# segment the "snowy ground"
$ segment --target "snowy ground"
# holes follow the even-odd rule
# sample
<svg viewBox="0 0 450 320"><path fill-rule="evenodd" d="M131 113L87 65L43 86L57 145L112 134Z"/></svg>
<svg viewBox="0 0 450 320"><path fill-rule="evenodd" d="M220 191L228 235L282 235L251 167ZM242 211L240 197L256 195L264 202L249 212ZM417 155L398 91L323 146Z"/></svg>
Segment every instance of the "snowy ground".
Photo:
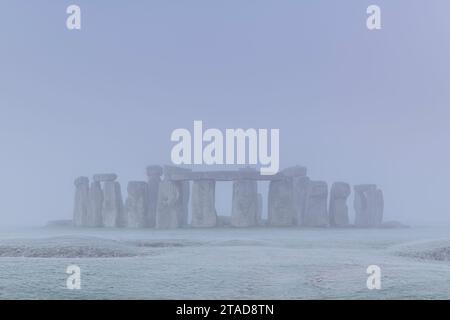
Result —
<svg viewBox="0 0 450 320"><path fill-rule="evenodd" d="M383 229L275 229L264 228L252 229L209 229L205 230L187 229L169 231L155 230L48 228L13 230L0 230L0 299L24 298L29 299L98 299L102 298L137 299L380 299L396 298L401 299L450 299L450 227L435 228ZM366 286L366 267L374 264L380 266L382 273L382 290L368 290ZM66 267L73 264L81 268L82 290L67 290L66 285Z"/></svg>

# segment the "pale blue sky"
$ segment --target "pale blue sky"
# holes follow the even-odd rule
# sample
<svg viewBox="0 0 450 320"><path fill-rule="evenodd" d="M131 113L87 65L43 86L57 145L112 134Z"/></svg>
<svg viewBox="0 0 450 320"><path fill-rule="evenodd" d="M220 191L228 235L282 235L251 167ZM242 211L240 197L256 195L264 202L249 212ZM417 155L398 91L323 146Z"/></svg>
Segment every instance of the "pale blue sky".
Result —
<svg viewBox="0 0 450 320"><path fill-rule="evenodd" d="M227 128L280 128L280 159L282 167L296 164L307 165L311 179L379 184L385 194L385 218L410 222L450 220L450 153L449 149L450 91L450 3L444 0L348 1L287 1L283 0L223 1L49 1L3 0L0 9L0 225L25 222L41 224L50 219L71 217L74 180L75 176L112 171L118 173L124 190L128 180L145 179L144 170L146 164L170 163L170 132L179 127L192 128L193 120L203 120L206 127ZM65 26L65 7L74 3L82 7L82 31L68 31ZM368 4L379 4L382 10L382 31L368 32L365 23ZM219 196L227 197L232 195L221 187ZM232 200L218 199L220 206Z"/></svg>

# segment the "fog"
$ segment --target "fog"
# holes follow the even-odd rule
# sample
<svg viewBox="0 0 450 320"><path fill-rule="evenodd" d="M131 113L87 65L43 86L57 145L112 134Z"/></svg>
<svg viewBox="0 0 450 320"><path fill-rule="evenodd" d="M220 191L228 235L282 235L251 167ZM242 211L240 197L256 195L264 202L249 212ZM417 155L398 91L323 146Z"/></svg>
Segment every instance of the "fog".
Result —
<svg viewBox="0 0 450 320"><path fill-rule="evenodd" d="M450 58L450 4L444 1L329 1L131 1L76 1L82 11L82 30L67 31L65 9L72 1L42 1L36 2L4 0L0 12L0 227L12 225L41 225L52 219L68 219L72 215L74 180L77 176L106 172L117 172L124 196L128 180L146 180L145 167L151 164L170 164L171 132L178 128L193 129L193 120L202 120L205 128L280 128L280 166L304 165L313 180L344 181L352 184L375 183L383 190L385 199L385 219L414 224L450 223L449 180ZM382 9L382 30L370 32L366 27L366 7L375 2ZM218 212L227 211L231 201L231 184L224 183L217 191ZM193 170L224 169L220 167L191 166Z"/></svg>

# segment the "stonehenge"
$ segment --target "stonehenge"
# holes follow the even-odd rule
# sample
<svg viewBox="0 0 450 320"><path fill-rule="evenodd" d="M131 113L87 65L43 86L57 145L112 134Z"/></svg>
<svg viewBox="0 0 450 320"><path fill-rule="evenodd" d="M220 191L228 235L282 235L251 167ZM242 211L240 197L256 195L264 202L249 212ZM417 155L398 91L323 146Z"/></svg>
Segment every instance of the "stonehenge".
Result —
<svg viewBox="0 0 450 320"><path fill-rule="evenodd" d="M148 178L148 198L147 200L148 204L147 223L146 223L148 227L154 227L156 224L156 218L157 204L159 188L161 181L161 177L163 173L163 168L160 166L154 165L152 166L148 166L146 170Z"/></svg>
<svg viewBox="0 0 450 320"><path fill-rule="evenodd" d="M310 180L307 176L307 168L300 166L295 166L293 167L287 168L282 171L283 174L291 178L292 182L292 190L293 194L292 197L294 214L293 219L295 225L302 226L304 225L304 220L306 200L307 193Z"/></svg>
<svg viewBox="0 0 450 320"><path fill-rule="evenodd" d="M217 214L215 206L215 180L199 180L193 182L192 189L192 221L191 223L192 227L213 227L217 225Z"/></svg>
<svg viewBox="0 0 450 320"><path fill-rule="evenodd" d="M148 190L148 186L147 182L141 181L130 181L127 187L128 197L125 202L126 222L126 226L132 228L142 228L149 227L149 221L148 217L149 211L149 205L148 201L149 197Z"/></svg>
<svg viewBox="0 0 450 320"><path fill-rule="evenodd" d="M89 179L86 177L79 177L73 182L76 188L75 193L74 205L73 222L75 226L83 226L87 225L88 218L89 198Z"/></svg>
<svg viewBox="0 0 450 320"><path fill-rule="evenodd" d="M93 176L93 181L89 187L89 178L85 177L80 177L75 180L75 185L76 189L75 194L74 215L73 222L75 226L90 227L123 227L127 221L123 215L123 205L120 184L115 181L118 175L112 174L97 174Z"/></svg>
<svg viewBox="0 0 450 320"><path fill-rule="evenodd" d="M100 182L115 181L117 179L117 175L112 173L110 174L95 174L93 177L94 182Z"/></svg>
<svg viewBox="0 0 450 320"><path fill-rule="evenodd" d="M173 181L165 179L160 183L157 202L156 222L155 227L158 229L174 229L180 227L180 221L179 221L183 211L182 194L182 187L180 182Z"/></svg>
<svg viewBox="0 0 450 320"><path fill-rule="evenodd" d="M257 225L258 207L258 201L257 180L238 179L233 181L232 205L232 209L230 222L232 227L251 227ZM250 172L257 173L256 170L247 167L239 170L239 172Z"/></svg>
<svg viewBox="0 0 450 320"><path fill-rule="evenodd" d="M182 209L180 213L179 219L179 223L181 227L184 227L188 225L189 208L190 190L190 181L186 181L181 183L181 189L182 205Z"/></svg>
<svg viewBox="0 0 450 320"><path fill-rule="evenodd" d="M102 213L103 227L122 227L126 226L126 223L123 210L123 204L121 191L121 187L119 183L115 181L108 180L103 182L103 196Z"/></svg>
<svg viewBox="0 0 450 320"><path fill-rule="evenodd" d="M329 219L327 207L328 189L327 183L323 181L310 181L307 188L305 205L303 221L303 225L309 227L325 227L329 225Z"/></svg>
<svg viewBox="0 0 450 320"><path fill-rule="evenodd" d="M354 194L355 226L360 227L376 227L381 225L383 217L384 202L383 198L383 194L381 190L377 188L377 186L373 184L363 184L354 186Z"/></svg>
<svg viewBox="0 0 450 320"><path fill-rule="evenodd" d="M249 227L257 225L258 217L258 201L257 182L250 180L237 180L233 182L232 206L231 221L231 225L235 227Z"/></svg>
<svg viewBox="0 0 450 320"><path fill-rule="evenodd" d="M104 197L103 196L103 191L101 187L101 182L92 181L89 192L89 214L87 226L92 227L101 227L103 224L102 212L103 202Z"/></svg>
<svg viewBox="0 0 450 320"><path fill-rule="evenodd" d="M348 212L347 199L351 193L351 189L349 184L344 182L336 182L332 184L330 191L330 197L329 208L330 222L331 226L342 227L349 225L349 217Z"/></svg>
<svg viewBox="0 0 450 320"><path fill-rule="evenodd" d="M375 210L374 221L375 221L374 225L377 226L381 225L383 221L384 202L384 198L382 190L377 188L376 192L375 193L375 204L376 202Z"/></svg>
<svg viewBox="0 0 450 320"><path fill-rule="evenodd" d="M147 181L131 181L127 183L125 202L123 201L121 186L115 173L93 174L91 183L88 177L79 177L74 180L75 190L73 217L72 224L77 227L145 228L172 229L187 227L200 228L222 227L243 228L260 226L316 228L333 227L378 227L382 225L384 206L383 192L374 184L353 185L353 206L355 213L354 225L350 220L347 202L352 190L347 182L333 182L329 188L327 182L312 180L308 177L306 167L298 166L289 167L273 175L261 175L257 170L248 168L231 171L194 171L180 167L151 165L146 168ZM216 184L221 181L232 181L231 213L227 216L218 217L216 209ZM263 204L265 197L258 190L258 181L268 181L267 208L267 217L263 217Z"/></svg>
<svg viewBox="0 0 450 320"><path fill-rule="evenodd" d="M185 180L178 182L180 190L179 189L181 200L181 208L178 212L178 225L181 227L187 226L188 222L189 205L190 191L190 182ZM192 172L192 170L173 166L169 166L165 165L163 169L165 179L171 180L172 175L181 174L187 174Z"/></svg>
<svg viewBox="0 0 450 320"><path fill-rule="evenodd" d="M271 181L269 186L268 203L268 224L275 227L290 226L294 224L294 213L293 190L293 184L292 179L286 178L279 180Z"/></svg>
<svg viewBox="0 0 450 320"><path fill-rule="evenodd" d="M305 226L305 213L307 196L308 188L310 180L306 175L302 177L297 177L293 179L293 192L295 216L294 215L295 224L298 226Z"/></svg>

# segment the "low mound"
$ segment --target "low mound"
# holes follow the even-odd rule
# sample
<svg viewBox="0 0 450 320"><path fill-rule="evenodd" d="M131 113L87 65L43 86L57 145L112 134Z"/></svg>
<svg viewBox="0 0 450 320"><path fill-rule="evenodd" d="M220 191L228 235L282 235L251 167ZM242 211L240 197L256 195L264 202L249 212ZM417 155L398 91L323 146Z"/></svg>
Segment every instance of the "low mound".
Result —
<svg viewBox="0 0 450 320"><path fill-rule="evenodd" d="M138 255L132 248L125 246L117 241L109 240L104 240L96 238L72 238L62 237L60 238L53 238L34 240L11 240L0 243L0 257L16 257L39 258L86 258L129 257Z"/></svg>
<svg viewBox="0 0 450 320"><path fill-rule="evenodd" d="M415 258L427 260L446 261L450 261L450 247L444 247L442 248L437 248L426 251L410 252L400 253L400 255L405 256L413 257Z"/></svg>
<svg viewBox="0 0 450 320"><path fill-rule="evenodd" d="M138 240L140 241L129 242L133 245L134 245L138 247L153 248L164 248L177 247L181 247L198 246L203 244L199 242L198 242L183 240Z"/></svg>
<svg viewBox="0 0 450 320"><path fill-rule="evenodd" d="M450 240L442 240L440 241L433 241L410 244L399 249L396 253L401 256L415 258L423 260L446 261L450 261Z"/></svg>

